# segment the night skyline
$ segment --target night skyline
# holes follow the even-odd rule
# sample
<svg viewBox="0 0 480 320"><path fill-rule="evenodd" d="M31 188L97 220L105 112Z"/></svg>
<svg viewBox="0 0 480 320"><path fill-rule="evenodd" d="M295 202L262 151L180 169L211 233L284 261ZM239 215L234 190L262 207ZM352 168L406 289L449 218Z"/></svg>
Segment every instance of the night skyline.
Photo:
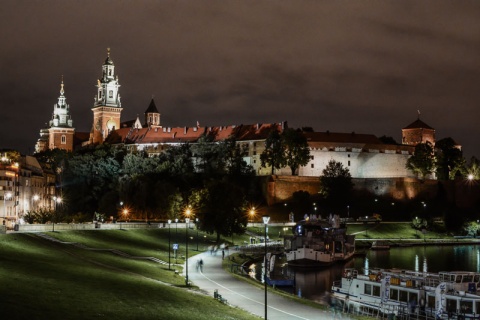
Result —
<svg viewBox="0 0 480 320"><path fill-rule="evenodd" d="M121 121L142 117L153 95L164 126L195 126L198 121L202 126L286 122L292 127L311 126L317 131L351 132L390 136L401 143L401 129L415 120L420 109L422 121L435 128L437 139L452 137L462 145L467 160L473 155L480 157L480 146L476 141L479 131L477 121L480 96L480 3L464 1L460 4L446 1L418 2L414 1L388 2L233 1L229 2L205 1L138 1L82 1L4 1L0 19L2 33L0 103L4 112L0 126L1 148L12 148L28 154L32 152L40 130L49 121L59 94L62 74L65 82L65 93L76 131L87 132L91 130L93 100L96 84L109 47L119 80L123 111Z"/></svg>

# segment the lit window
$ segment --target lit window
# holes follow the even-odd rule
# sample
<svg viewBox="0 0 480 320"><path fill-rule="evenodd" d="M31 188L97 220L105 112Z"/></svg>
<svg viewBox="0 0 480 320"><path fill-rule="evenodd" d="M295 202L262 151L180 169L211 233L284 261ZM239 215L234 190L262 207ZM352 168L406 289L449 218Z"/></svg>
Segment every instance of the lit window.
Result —
<svg viewBox="0 0 480 320"><path fill-rule="evenodd" d="M110 90L109 93L109 98L113 98L113 90Z"/></svg>
<svg viewBox="0 0 480 320"><path fill-rule="evenodd" d="M66 144L66 137L67 136L63 135L61 137L61 144Z"/></svg>

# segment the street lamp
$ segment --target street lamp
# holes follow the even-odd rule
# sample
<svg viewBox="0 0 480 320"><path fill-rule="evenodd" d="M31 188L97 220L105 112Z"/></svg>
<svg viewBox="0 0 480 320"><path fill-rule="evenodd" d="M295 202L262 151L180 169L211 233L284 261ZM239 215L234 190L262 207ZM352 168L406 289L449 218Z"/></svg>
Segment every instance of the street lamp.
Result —
<svg viewBox="0 0 480 320"><path fill-rule="evenodd" d="M54 214L52 224L52 232L54 232L55 221L57 216L57 203L61 203L62 202L62 198L54 196L53 198L54 202Z"/></svg>
<svg viewBox="0 0 480 320"><path fill-rule="evenodd" d="M176 227L176 233L175 240L177 244L178 242L178 218L175 219Z"/></svg>
<svg viewBox="0 0 480 320"><path fill-rule="evenodd" d="M34 203L38 201L39 200L39 196L38 195L34 195L32 198L32 206L31 211L33 211L34 207Z"/></svg>
<svg viewBox="0 0 480 320"><path fill-rule="evenodd" d="M172 220L170 219L168 220L169 236L169 242L168 246L169 254L169 271L171 268L171 260L170 247L171 245L170 228Z"/></svg>
<svg viewBox="0 0 480 320"><path fill-rule="evenodd" d="M249 212L250 219L253 224L255 213L255 207L252 207Z"/></svg>
<svg viewBox="0 0 480 320"><path fill-rule="evenodd" d="M199 243L199 232L198 225L199 219L197 218L195 219L195 223L197 234L197 246L196 251L199 251L198 247Z"/></svg>
<svg viewBox="0 0 480 320"><path fill-rule="evenodd" d="M10 200L12 196L13 195L9 192L5 193L4 194L4 219L7 215L6 206L6 199L8 198Z"/></svg>
<svg viewBox="0 0 480 320"><path fill-rule="evenodd" d="M190 285L189 284L188 277L188 225L190 220L189 218L185 218L186 228L186 262L186 277L185 282L186 280L186 286ZM189 211L188 209L187 211Z"/></svg>
<svg viewBox="0 0 480 320"><path fill-rule="evenodd" d="M264 215L263 218L265 233L264 244L265 242L265 260L264 277L264 281L265 299L265 319L267 319L267 271L268 267L267 258L267 226L270 218L268 215Z"/></svg>

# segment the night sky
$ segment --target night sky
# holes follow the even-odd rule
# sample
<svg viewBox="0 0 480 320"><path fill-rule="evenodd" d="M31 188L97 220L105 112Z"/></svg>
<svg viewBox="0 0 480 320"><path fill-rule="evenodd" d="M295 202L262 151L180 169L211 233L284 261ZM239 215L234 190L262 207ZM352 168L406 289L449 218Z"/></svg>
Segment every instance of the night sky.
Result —
<svg viewBox="0 0 480 320"><path fill-rule="evenodd" d="M0 104L2 112L0 119L0 148L13 148L25 153L32 153L41 128L49 121L59 94L61 77L64 76L65 93L77 131L91 131L92 111L96 83L109 47L119 78L124 121L143 115L153 95L164 126L194 126L198 120L201 126L233 125L288 121L290 127L311 126L317 131L369 133L379 136L388 135L401 142L401 129L417 119L417 110L421 111L420 118L436 130L437 139L452 137L463 146L465 157L480 156L480 111L480 1L178 1L51 1L2 0L0 11Z"/></svg>

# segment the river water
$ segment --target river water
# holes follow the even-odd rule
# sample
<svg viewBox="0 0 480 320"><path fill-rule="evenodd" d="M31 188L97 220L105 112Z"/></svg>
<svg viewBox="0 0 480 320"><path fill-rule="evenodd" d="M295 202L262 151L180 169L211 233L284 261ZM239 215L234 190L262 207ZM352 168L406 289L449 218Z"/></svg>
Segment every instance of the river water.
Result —
<svg viewBox="0 0 480 320"><path fill-rule="evenodd" d="M283 289L301 297L321 303L325 302L333 282L340 279L344 267L355 268L360 272L364 272L370 268L396 268L427 272L452 271L467 271L480 272L480 245L464 245L462 246L425 246L395 247L388 250L382 250L376 251L368 250L366 256L358 256L346 263L342 264L336 264L328 268L320 269L309 269L289 268L286 266L281 270L276 270L276 272L287 274L295 278L295 287ZM257 266L256 278L261 279L261 270Z"/></svg>

